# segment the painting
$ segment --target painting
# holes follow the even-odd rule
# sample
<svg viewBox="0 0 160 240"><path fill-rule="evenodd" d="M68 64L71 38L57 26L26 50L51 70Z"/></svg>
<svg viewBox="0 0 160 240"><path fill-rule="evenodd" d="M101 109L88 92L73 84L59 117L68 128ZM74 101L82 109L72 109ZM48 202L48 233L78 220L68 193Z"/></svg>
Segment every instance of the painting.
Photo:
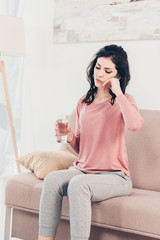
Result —
<svg viewBox="0 0 160 240"><path fill-rule="evenodd" d="M160 40L160 0L55 0L54 16L53 31L53 39L54 43L63 43L86 42L106 41L149 40Z"/></svg>

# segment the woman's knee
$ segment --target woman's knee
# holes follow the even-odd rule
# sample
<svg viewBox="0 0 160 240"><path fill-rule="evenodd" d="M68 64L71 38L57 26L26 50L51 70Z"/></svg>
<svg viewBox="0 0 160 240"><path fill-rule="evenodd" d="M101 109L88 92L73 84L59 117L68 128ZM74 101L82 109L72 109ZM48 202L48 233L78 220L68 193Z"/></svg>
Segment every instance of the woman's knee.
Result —
<svg viewBox="0 0 160 240"><path fill-rule="evenodd" d="M57 171L55 171L50 173L45 177L44 182L45 185L50 184L52 184L56 181L57 177Z"/></svg>
<svg viewBox="0 0 160 240"><path fill-rule="evenodd" d="M45 190L53 192L54 191L59 191L60 188L62 188L64 180L63 181L62 173L59 171L55 171L50 173L45 177L44 182L43 189L45 189Z"/></svg>
<svg viewBox="0 0 160 240"><path fill-rule="evenodd" d="M74 177L70 180L68 187L68 191L67 192L69 197L74 196L76 197L78 194L78 196L82 195L85 196L90 197L91 194L89 186L87 183L86 178L85 180L85 175L78 175Z"/></svg>

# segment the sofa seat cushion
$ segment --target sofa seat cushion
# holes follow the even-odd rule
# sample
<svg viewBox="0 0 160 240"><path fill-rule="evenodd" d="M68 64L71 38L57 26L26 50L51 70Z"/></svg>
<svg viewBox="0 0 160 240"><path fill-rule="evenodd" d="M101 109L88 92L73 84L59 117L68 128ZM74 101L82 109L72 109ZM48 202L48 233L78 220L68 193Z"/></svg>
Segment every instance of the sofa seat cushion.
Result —
<svg viewBox="0 0 160 240"><path fill-rule="evenodd" d="M130 232L134 232L138 234L153 236L152 234L159 235L157 236L160 240L160 193L158 192L133 188L131 195L129 196L120 197L109 199L106 201L93 204L92 211L92 221L96 223L100 223L104 225L115 226L119 228L119 229L124 228L130 230Z"/></svg>
<svg viewBox="0 0 160 240"><path fill-rule="evenodd" d="M144 235L155 235L155 237L160 238L160 229L159 225L160 219L160 193L153 191L137 189L134 188L130 196L119 197L96 203L92 203L92 223L96 225L108 228L113 228L113 226L123 231L124 230L130 232L140 233ZM7 182L6 189L6 196L5 200L7 205L33 212L39 212L39 207L40 197L42 188L43 180L38 179L33 173L22 173L14 176ZM68 197L64 197L62 211L62 218L69 219Z"/></svg>
<svg viewBox="0 0 160 240"><path fill-rule="evenodd" d="M43 182L44 181L39 179L31 172L26 172L24 173L16 174L7 181L5 189L5 204L10 206L10 205L16 208L20 208L35 212L38 212L41 193Z"/></svg>
<svg viewBox="0 0 160 240"><path fill-rule="evenodd" d="M153 237L160 239L160 193L158 192L133 188L131 195L122 197L112 198L102 202L92 203L92 224L98 226L106 228L115 229L122 231L130 232L142 235ZM62 214L62 218L67 219L65 218L69 218L68 199L69 198L65 197L65 201L63 203Z"/></svg>

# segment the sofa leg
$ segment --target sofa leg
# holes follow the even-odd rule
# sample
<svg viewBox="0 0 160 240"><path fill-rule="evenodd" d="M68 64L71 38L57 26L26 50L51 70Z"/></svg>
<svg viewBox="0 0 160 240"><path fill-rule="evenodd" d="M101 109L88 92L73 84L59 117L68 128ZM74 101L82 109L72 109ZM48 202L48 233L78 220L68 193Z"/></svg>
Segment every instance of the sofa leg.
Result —
<svg viewBox="0 0 160 240"><path fill-rule="evenodd" d="M5 221L5 225L4 236L4 240L10 240L10 231L11 217L11 207L6 206L6 210Z"/></svg>

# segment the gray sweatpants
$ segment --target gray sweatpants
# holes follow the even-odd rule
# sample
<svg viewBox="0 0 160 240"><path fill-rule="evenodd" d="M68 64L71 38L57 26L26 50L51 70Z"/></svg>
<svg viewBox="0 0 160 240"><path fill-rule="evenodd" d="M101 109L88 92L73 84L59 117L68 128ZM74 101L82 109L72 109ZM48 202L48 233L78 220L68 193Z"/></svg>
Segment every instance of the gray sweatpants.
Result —
<svg viewBox="0 0 160 240"><path fill-rule="evenodd" d="M51 172L44 180L40 204L39 229L39 235L44 236L55 236L61 214L62 203L63 197L67 195L69 199L70 215L71 240L88 240L90 234L91 220L91 202L96 202L105 200L111 198L121 196L129 195L132 190L132 183L129 177L127 177L123 171L116 171L106 172L94 174L86 174L73 166L66 170L62 170Z"/></svg>

